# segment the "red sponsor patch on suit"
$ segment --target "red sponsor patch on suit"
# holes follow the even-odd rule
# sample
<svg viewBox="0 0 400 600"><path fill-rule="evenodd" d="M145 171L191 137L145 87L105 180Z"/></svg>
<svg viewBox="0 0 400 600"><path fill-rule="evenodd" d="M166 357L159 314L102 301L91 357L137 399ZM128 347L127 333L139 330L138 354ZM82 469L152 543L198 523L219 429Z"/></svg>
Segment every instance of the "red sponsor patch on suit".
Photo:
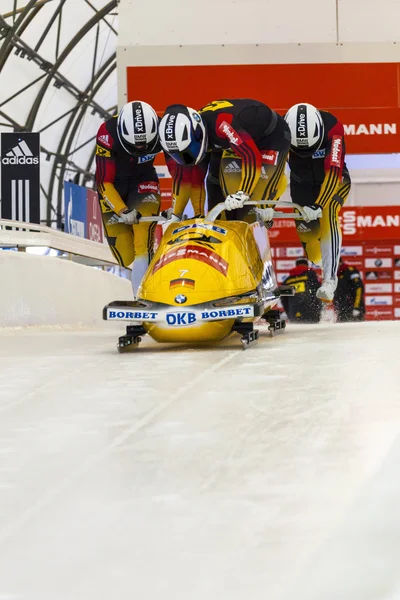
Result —
<svg viewBox="0 0 400 600"><path fill-rule="evenodd" d="M343 140L342 136L334 135L332 139L332 145L330 155L330 165L339 168L341 167L342 156L343 152Z"/></svg>
<svg viewBox="0 0 400 600"><path fill-rule="evenodd" d="M104 146L110 148L112 147L112 143L111 139L109 135L100 135L98 138L98 142Z"/></svg>
<svg viewBox="0 0 400 600"><path fill-rule="evenodd" d="M153 273L170 263L177 260L188 259L194 259L207 264L226 276L228 268L228 263L221 257L219 255L208 248L196 245L192 245L188 245L183 247L173 249L169 251L157 261L153 268Z"/></svg>
<svg viewBox="0 0 400 600"><path fill-rule="evenodd" d="M159 185L158 183L153 181L148 182L139 183L138 188L139 193L159 193Z"/></svg>
<svg viewBox="0 0 400 600"><path fill-rule="evenodd" d="M271 150L272 151L262 151L262 162L265 163L272 165L276 165L278 161L279 152Z"/></svg>
<svg viewBox="0 0 400 600"><path fill-rule="evenodd" d="M112 136L108 133L105 122L100 127L98 131L97 138L97 143L107 148L112 148L113 142Z"/></svg>
<svg viewBox="0 0 400 600"><path fill-rule="evenodd" d="M229 140L230 144L238 146L242 144L243 140L232 126L226 121L222 121L218 127L218 131L221 135L221 137L225 137Z"/></svg>

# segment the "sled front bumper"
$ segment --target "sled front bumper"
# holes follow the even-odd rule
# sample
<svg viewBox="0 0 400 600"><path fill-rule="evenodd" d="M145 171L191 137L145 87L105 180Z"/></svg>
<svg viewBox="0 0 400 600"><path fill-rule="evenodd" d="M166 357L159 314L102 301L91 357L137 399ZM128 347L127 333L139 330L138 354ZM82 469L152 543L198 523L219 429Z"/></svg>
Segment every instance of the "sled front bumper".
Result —
<svg viewBox="0 0 400 600"><path fill-rule="evenodd" d="M264 313L265 302L243 303L224 305L220 302L216 302L185 307L181 306L171 306L160 303L145 302L140 300L133 302L115 301L105 306L103 310L103 319L109 321L122 321L144 323L158 323L167 326L183 326L202 324L214 321L243 319L259 317Z"/></svg>

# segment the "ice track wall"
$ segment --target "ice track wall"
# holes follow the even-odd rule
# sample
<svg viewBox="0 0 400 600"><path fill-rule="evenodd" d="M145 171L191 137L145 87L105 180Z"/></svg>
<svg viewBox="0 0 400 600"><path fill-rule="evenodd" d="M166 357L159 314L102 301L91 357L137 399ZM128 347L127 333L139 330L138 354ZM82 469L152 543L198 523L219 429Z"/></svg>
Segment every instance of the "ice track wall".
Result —
<svg viewBox="0 0 400 600"><path fill-rule="evenodd" d="M61 259L18 253L10 251L0 251L0 326L41 325L91 325L101 322L102 307L108 302L117 299L132 299L131 282L106 272Z"/></svg>

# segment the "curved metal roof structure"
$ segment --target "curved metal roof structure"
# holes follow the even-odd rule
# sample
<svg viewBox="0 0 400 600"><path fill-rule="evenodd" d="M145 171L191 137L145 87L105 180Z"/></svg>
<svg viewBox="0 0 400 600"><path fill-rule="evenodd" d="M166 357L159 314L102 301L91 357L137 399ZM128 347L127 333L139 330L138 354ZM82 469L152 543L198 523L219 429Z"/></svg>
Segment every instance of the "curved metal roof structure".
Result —
<svg viewBox="0 0 400 600"><path fill-rule="evenodd" d="M116 51L118 18L117 13L117 0L2 0L0 20L0 67L1 75L0 98L0 131L39 131L41 135L41 175L42 209L46 207L46 223L62 227L62 208L63 180L72 180L82 185L93 183L95 143L94 139L101 121L116 113L117 105Z"/></svg>

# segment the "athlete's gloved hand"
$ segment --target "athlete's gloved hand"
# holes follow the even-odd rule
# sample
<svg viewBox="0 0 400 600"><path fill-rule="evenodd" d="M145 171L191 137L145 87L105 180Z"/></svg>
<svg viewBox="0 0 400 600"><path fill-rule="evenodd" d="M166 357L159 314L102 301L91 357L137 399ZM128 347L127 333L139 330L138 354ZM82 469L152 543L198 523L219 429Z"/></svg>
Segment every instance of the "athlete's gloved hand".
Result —
<svg viewBox="0 0 400 600"><path fill-rule="evenodd" d="M264 222L267 229L270 229L273 225L274 209L272 208L254 208L254 213Z"/></svg>
<svg viewBox="0 0 400 600"><path fill-rule="evenodd" d="M173 214L173 208L171 207L162 211L161 210L160 216L164 217L165 219L169 219Z"/></svg>
<svg viewBox="0 0 400 600"><path fill-rule="evenodd" d="M181 217L173 213L173 209L169 207L169 209L162 211L161 214L166 220L162 225L167 226L172 223L180 222L181 221Z"/></svg>
<svg viewBox="0 0 400 600"><path fill-rule="evenodd" d="M171 224L180 222L182 218L172 212L172 208L167 209L169 210L162 211L161 216L167 217L165 221L161 223L162 227L163 235L165 232Z"/></svg>
<svg viewBox="0 0 400 600"><path fill-rule="evenodd" d="M264 222L269 222L273 221L274 215L274 209L272 208L255 208L254 211Z"/></svg>
<svg viewBox="0 0 400 600"><path fill-rule="evenodd" d="M313 204L309 206L304 206L303 209L305 216L304 218L305 222L309 222L317 219L321 217L322 215L322 208L315 204Z"/></svg>
<svg viewBox="0 0 400 600"><path fill-rule="evenodd" d="M126 209L122 211L119 214L124 223L128 225L138 224L140 219L142 215L135 209Z"/></svg>
<svg viewBox="0 0 400 600"><path fill-rule="evenodd" d="M354 318L358 318L360 316L361 312L361 311L357 309L353 309L352 314L352 315Z"/></svg>
<svg viewBox="0 0 400 600"><path fill-rule="evenodd" d="M239 191L234 194L229 195L225 200L225 207L227 211L238 209L238 208L242 208L245 202L249 200L249 196L243 192Z"/></svg>

